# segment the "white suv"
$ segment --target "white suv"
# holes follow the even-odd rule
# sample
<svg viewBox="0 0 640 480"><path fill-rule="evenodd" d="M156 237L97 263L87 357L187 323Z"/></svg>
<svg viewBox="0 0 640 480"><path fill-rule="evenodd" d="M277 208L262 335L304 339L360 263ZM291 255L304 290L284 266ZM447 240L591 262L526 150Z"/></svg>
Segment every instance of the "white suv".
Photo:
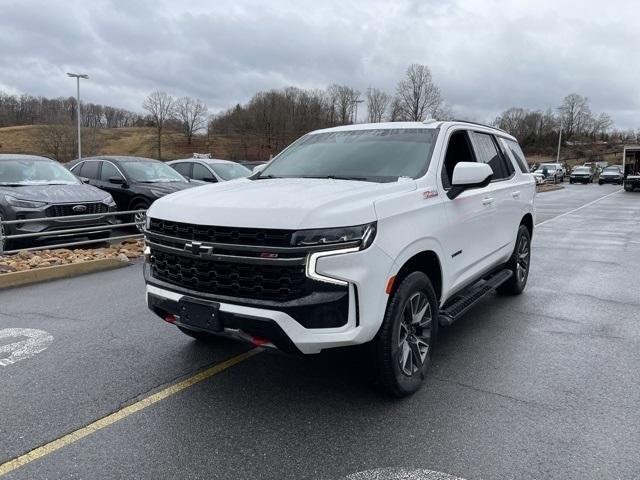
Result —
<svg viewBox="0 0 640 480"><path fill-rule="evenodd" d="M473 123L428 121L424 123L385 123L344 126L308 133L279 154L264 170L246 179L194 188L159 199L149 208L146 229L146 275L148 308L189 335L204 340L218 334L297 353L312 354L330 348L370 343L380 382L394 395L407 395L419 389L430 362L439 326L451 324L482 296L496 289L507 294L519 294L526 285L530 261L530 241L534 224L535 183L516 139L501 130Z"/></svg>

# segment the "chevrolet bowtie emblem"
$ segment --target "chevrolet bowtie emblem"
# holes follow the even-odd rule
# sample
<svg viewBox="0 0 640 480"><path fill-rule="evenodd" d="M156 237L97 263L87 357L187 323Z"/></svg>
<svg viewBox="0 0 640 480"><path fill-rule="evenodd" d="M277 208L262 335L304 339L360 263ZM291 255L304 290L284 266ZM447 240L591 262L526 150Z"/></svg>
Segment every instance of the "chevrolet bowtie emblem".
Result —
<svg viewBox="0 0 640 480"><path fill-rule="evenodd" d="M184 246L184 250L186 250L195 255L199 255L201 253L202 243L200 242L187 242Z"/></svg>

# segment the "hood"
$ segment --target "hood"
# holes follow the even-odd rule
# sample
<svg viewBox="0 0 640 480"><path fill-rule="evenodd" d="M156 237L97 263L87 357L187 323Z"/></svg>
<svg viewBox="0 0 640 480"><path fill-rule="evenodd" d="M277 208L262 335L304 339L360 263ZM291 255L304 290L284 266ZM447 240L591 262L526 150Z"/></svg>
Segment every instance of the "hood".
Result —
<svg viewBox="0 0 640 480"><path fill-rule="evenodd" d="M85 184L71 184L69 185L36 185L9 187L7 186L0 186L0 195L8 194L20 199L52 203L76 203L99 202L110 196L108 193L93 186Z"/></svg>
<svg viewBox="0 0 640 480"><path fill-rule="evenodd" d="M180 191L185 189L192 188L199 185L194 183L180 182L159 182L157 183L141 183L140 185L151 190L153 190L164 195Z"/></svg>
<svg viewBox="0 0 640 480"><path fill-rule="evenodd" d="M242 179L203 186L162 198L153 203L148 212L149 217L188 223L211 225L264 228L299 229L355 225L376 221L374 202L382 197L416 189L415 181L405 181L390 183L380 183L323 179L284 178L257 180Z"/></svg>

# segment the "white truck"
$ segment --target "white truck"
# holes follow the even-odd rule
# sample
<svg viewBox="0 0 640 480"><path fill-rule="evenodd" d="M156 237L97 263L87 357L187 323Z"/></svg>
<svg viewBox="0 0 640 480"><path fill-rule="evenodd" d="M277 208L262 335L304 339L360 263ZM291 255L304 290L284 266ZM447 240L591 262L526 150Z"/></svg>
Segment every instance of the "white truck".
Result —
<svg viewBox="0 0 640 480"><path fill-rule="evenodd" d="M311 132L296 141L251 177L187 190L157 200L148 211L146 230L145 292L150 310L188 335L204 340L220 335L303 354L314 354L326 349L367 344L381 384L396 397L414 393L424 381L440 327L451 324L487 293L519 294L525 287L529 272L534 216L535 183L516 139L501 130L474 123L428 121L350 125Z"/></svg>
<svg viewBox="0 0 640 480"><path fill-rule="evenodd" d="M640 189L640 145L626 145L623 150L623 162L622 169L624 176L623 185L625 191L632 191L637 188Z"/></svg>

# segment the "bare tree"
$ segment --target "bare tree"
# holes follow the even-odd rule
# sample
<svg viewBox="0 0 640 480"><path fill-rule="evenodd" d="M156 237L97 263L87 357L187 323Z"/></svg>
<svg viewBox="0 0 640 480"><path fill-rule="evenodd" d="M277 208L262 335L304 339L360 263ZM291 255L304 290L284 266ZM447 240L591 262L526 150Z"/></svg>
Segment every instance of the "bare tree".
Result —
<svg viewBox="0 0 640 480"><path fill-rule="evenodd" d="M71 159L75 147L76 135L75 130L71 124L58 124L50 124L41 126L36 133L36 143L40 151L46 155L59 161L63 161Z"/></svg>
<svg viewBox="0 0 640 480"><path fill-rule="evenodd" d="M335 123L339 125L345 125L353 122L355 110L359 101L360 93L359 91L344 85L331 85L327 90L331 110L330 123Z"/></svg>
<svg viewBox="0 0 640 480"><path fill-rule="evenodd" d="M396 94L400 117L404 120L413 121L419 121L423 120L428 116L432 116L440 109L442 102L442 96L439 88L434 82L430 70L426 65L416 64L412 64L407 69L405 77L398 83Z"/></svg>
<svg viewBox="0 0 640 480"><path fill-rule="evenodd" d="M166 123L173 115L175 101L173 97L164 92L158 91L154 91L145 99L142 105L145 110L149 112L157 131L157 141L158 159L162 160L161 149L161 144L163 132Z"/></svg>
<svg viewBox="0 0 640 480"><path fill-rule="evenodd" d="M370 123L377 123L382 122L389 105L391 98L387 93L377 88L372 88L368 88L366 93L367 101L367 121Z"/></svg>
<svg viewBox="0 0 640 480"><path fill-rule="evenodd" d="M208 108L201 100L186 96L176 100L174 115L181 125L181 129L184 135L187 139L187 143L191 144L193 134L206 127L208 116Z"/></svg>
<svg viewBox="0 0 640 480"><path fill-rule="evenodd" d="M592 118L591 111L588 104L588 98L575 93L572 93L564 98L562 103L558 109L560 112L564 131L567 139L584 134Z"/></svg>

